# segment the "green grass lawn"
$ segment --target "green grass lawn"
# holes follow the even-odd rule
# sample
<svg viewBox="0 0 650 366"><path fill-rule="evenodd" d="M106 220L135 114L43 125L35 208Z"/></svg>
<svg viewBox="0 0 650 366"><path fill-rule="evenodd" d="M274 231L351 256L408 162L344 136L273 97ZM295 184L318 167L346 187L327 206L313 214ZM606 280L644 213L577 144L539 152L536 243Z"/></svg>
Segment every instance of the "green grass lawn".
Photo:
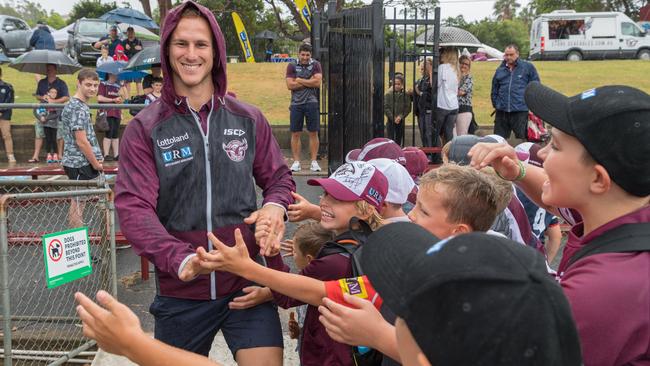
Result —
<svg viewBox="0 0 650 366"><path fill-rule="evenodd" d="M543 83L568 95L574 95L591 88L609 84L621 84L633 86L650 93L650 62L632 60L626 61L541 62L535 63ZM266 63L248 64L228 64L228 89L236 93L239 99L259 107L272 124L288 124L289 115L288 108L290 100L290 92L286 89L285 80L286 64L274 64ZM474 78L474 110L479 124L492 124L493 118L489 116L492 111L490 99L491 78L498 64L493 62L478 62L473 64L472 71ZM34 74L21 73L12 68L5 66L3 70L3 80L14 85L17 103L29 103L37 101L32 95L37 87ZM31 110L14 110L12 124L31 124L34 120ZM71 75L64 75L60 77L68 83L72 95L75 91L76 79ZM413 80L408 80L412 75L412 67L407 64L407 84L412 85ZM128 112L123 112L124 122L131 118ZM403 64L397 63L397 71L401 70Z"/></svg>

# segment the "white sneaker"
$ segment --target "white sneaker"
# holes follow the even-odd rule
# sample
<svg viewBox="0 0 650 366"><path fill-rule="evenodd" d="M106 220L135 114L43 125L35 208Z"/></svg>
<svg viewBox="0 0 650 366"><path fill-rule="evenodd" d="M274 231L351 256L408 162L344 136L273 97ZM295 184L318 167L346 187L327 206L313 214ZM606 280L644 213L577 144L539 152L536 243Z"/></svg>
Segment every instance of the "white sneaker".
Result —
<svg viewBox="0 0 650 366"><path fill-rule="evenodd" d="M12 154L8 154L8 162L11 163L15 163L17 162L14 155Z"/></svg>
<svg viewBox="0 0 650 366"><path fill-rule="evenodd" d="M321 171L321 167L319 165L317 161L313 160L311 163L311 165L310 170L315 172L320 171Z"/></svg>
<svg viewBox="0 0 650 366"><path fill-rule="evenodd" d="M290 169L291 171L296 172L300 171L301 169L300 161L294 161Z"/></svg>

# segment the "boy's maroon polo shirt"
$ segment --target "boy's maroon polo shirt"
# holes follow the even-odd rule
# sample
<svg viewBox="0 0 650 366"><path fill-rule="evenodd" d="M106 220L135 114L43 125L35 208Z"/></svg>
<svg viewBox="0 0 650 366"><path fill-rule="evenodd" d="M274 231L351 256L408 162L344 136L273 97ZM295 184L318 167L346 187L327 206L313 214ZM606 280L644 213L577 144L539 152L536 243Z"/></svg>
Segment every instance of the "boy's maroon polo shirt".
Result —
<svg viewBox="0 0 650 366"><path fill-rule="evenodd" d="M624 224L650 222L650 205L618 218L602 226L582 238L583 228L581 223L572 227L564 253L564 257L558 271L561 285L570 303L581 341L584 364L589 366L650 365L650 252L634 253L606 253L589 256L574 263L570 268L566 269L567 262L579 249L607 231Z"/></svg>

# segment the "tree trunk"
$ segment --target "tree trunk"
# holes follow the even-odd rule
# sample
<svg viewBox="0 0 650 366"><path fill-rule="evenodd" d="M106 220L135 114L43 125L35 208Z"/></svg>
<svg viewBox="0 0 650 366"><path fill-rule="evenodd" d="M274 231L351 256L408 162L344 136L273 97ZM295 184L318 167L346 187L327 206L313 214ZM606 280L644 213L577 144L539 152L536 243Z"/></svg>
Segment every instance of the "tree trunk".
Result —
<svg viewBox="0 0 650 366"><path fill-rule="evenodd" d="M165 19L167 14L172 7L171 2L171 0L158 0L158 4L160 13L160 19L161 35L162 33L162 27L163 29Z"/></svg>
<svg viewBox="0 0 650 366"><path fill-rule="evenodd" d="M152 15L151 9L150 2L149 0L139 0L143 8L144 13L151 18L153 18Z"/></svg>

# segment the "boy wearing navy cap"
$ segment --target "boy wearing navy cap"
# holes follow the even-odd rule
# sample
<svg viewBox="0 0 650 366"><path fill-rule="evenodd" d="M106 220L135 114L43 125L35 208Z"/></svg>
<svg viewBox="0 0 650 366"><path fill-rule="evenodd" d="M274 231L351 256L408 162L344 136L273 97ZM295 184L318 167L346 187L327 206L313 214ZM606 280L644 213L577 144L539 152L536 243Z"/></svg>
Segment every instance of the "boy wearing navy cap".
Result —
<svg viewBox="0 0 650 366"><path fill-rule="evenodd" d="M525 98L530 110L552 126L552 141L538 153L544 161L542 169L523 163L517 159L514 149L504 144L479 144L470 151L473 166L481 168L490 164L505 179L514 181L536 203L573 224L558 270L558 278L571 305L580 337L585 365L609 365L644 364L650 362L650 282L647 277L650 272L650 158L650 96L641 90L625 86L605 86L589 90L569 98L538 83L532 83L526 90Z"/></svg>

